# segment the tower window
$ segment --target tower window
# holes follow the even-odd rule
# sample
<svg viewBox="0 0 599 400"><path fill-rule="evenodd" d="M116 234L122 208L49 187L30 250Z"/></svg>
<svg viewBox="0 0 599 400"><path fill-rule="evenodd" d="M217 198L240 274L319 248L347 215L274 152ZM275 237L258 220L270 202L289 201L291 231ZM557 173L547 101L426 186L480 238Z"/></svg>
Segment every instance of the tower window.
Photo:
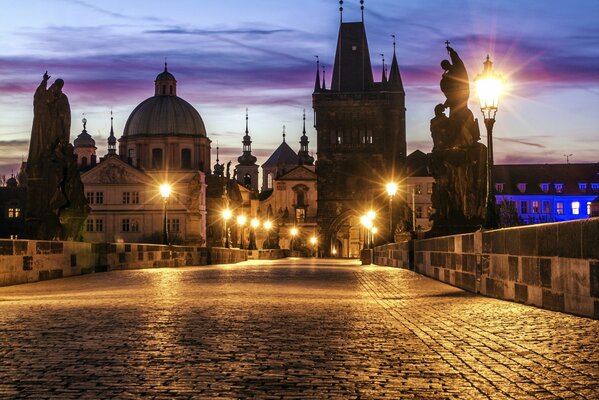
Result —
<svg viewBox="0 0 599 400"><path fill-rule="evenodd" d="M173 86L171 85L169 86L170 94L171 95L173 95Z"/></svg>
<svg viewBox="0 0 599 400"><path fill-rule="evenodd" d="M152 149L152 168L157 169L161 169L163 165L163 156L162 149L154 148L156 149Z"/></svg>
<svg viewBox="0 0 599 400"><path fill-rule="evenodd" d="M181 168L184 169L190 169L192 168L191 155L191 150L189 149L183 149L181 152Z"/></svg>
<svg viewBox="0 0 599 400"><path fill-rule="evenodd" d="M165 95L166 93L166 85L162 85L162 94Z"/></svg>

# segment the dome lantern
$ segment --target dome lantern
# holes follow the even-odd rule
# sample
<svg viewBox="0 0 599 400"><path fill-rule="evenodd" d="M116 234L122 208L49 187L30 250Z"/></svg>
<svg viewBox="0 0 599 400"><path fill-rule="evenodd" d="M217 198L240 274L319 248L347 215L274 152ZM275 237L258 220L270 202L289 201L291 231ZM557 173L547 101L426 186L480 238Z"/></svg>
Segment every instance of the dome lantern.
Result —
<svg viewBox="0 0 599 400"><path fill-rule="evenodd" d="M155 96L176 96L176 84L177 82L174 76L168 71L167 67L167 62L165 61L164 71L157 75L155 82Z"/></svg>

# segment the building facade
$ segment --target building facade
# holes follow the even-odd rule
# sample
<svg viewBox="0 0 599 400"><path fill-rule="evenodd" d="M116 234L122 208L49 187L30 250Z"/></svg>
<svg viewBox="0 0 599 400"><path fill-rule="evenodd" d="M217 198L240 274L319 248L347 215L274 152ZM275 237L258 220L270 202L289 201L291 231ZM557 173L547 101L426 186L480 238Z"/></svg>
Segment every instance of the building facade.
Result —
<svg viewBox="0 0 599 400"><path fill-rule="evenodd" d="M317 155L316 170L318 185L318 210L317 217L325 255L330 255L334 252L339 256L354 257L360 255L360 232L359 215L372 206L379 196L384 196L385 182L399 178L399 172L406 159L405 94L399 70L395 48L388 80L384 67L380 82L374 82L364 22L341 22L330 89L326 89L326 81L320 79L320 69L318 65L313 96L313 105L317 135ZM387 224L381 223L380 233L384 238L388 233ZM388 216L380 215L382 221L388 220Z"/></svg>

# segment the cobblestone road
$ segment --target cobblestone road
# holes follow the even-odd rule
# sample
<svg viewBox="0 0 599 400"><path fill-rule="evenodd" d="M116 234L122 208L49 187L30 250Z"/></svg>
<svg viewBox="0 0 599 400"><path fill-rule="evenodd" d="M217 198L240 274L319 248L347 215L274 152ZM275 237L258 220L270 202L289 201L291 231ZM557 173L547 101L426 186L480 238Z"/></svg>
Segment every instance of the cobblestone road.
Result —
<svg viewBox="0 0 599 400"><path fill-rule="evenodd" d="M599 322L502 301L476 296L405 270L337 262L289 259L273 262L250 262L237 265L111 272L0 289L0 397L5 398L230 398L363 399L386 398L540 398L599 398Z"/></svg>

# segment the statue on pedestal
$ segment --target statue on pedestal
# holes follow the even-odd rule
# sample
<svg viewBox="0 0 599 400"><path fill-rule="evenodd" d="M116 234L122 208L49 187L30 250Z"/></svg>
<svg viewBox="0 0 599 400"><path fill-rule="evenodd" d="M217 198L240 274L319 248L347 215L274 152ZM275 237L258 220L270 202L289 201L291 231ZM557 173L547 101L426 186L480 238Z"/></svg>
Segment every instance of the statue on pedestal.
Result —
<svg viewBox="0 0 599 400"><path fill-rule="evenodd" d="M441 65L444 71L440 83L440 87L446 98L445 102L434 107L435 117L430 120L430 129L434 145L429 157L429 170L435 179L432 196L433 212L431 219L433 223L433 230L439 230L445 233L473 230L479 227L484 221L486 190L486 147L480 143L480 133L477 120L467 106L470 91L467 71L457 52L446 43L451 60L442 60ZM449 116L445 115L445 109L449 109Z"/></svg>
<svg viewBox="0 0 599 400"><path fill-rule="evenodd" d="M62 91L65 82L58 78L48 89L47 84L50 77L46 71L34 95L34 114L31 138L26 169L28 190L27 220L29 237L33 239L48 240L75 240L79 238L82 225L88 214L88 208L72 145L69 143L70 137L71 113L67 96Z"/></svg>

